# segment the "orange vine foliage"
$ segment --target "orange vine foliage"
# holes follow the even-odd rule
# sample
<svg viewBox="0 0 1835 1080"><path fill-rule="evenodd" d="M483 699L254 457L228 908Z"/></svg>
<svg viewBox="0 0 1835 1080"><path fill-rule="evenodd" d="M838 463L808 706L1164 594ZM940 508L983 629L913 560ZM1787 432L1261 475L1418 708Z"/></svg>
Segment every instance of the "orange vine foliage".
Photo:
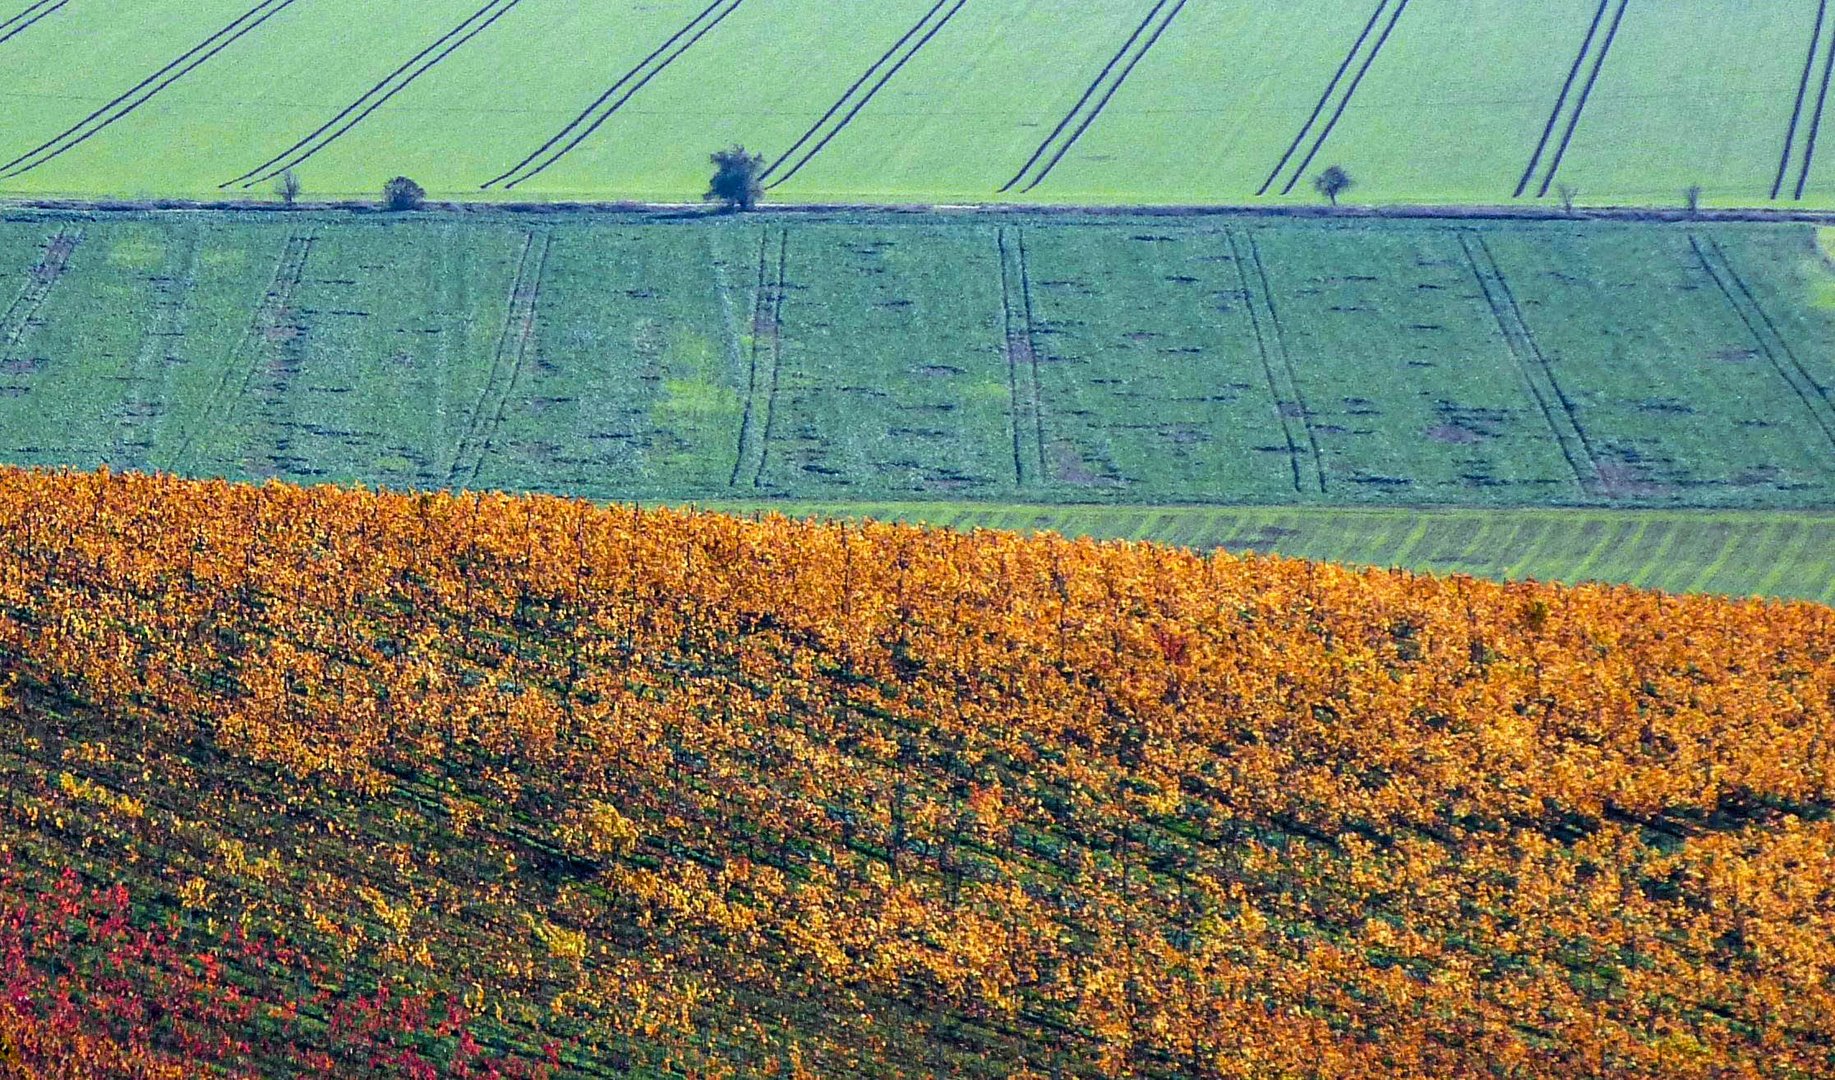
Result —
<svg viewBox="0 0 1835 1080"><path fill-rule="evenodd" d="M239 486L130 475L0 472L0 650L21 701L83 702L122 739L197 744L360 805L425 790L446 831L510 853L478 893L519 898L527 917L502 933L547 966L503 962L526 989L577 971L565 997L585 1024L615 986L647 1010L644 1032L718 1027L780 1040L769 1070L937 1075L949 1041L1007 1048L999 1073L1252 1077L1835 1076L1835 611L1815 606L1436 578L1157 547L613 508L556 499ZM830 1011L792 1038L771 1005L794 997ZM56 714L21 708L23 738L58 739ZM377 919L415 926L414 910L376 894ZM544 886L516 862L549 859Z"/></svg>

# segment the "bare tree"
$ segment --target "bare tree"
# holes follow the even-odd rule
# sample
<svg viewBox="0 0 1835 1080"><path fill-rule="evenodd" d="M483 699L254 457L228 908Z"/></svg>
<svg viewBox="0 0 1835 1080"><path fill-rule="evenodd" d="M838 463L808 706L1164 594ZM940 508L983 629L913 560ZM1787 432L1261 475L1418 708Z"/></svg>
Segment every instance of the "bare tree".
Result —
<svg viewBox="0 0 1835 1080"><path fill-rule="evenodd" d="M714 153L709 157L716 170L710 182L709 190L703 196L704 201L721 201L728 211L748 211L756 207L763 198L763 189L760 175L765 163L763 156L749 154L743 146L737 145Z"/></svg>
<svg viewBox="0 0 1835 1080"><path fill-rule="evenodd" d="M1313 182L1314 189L1328 199L1334 208L1338 205L1340 196L1354 186L1354 182L1346 170L1339 166L1333 165L1317 176Z"/></svg>
<svg viewBox="0 0 1835 1080"><path fill-rule="evenodd" d="M1578 189L1570 184L1563 183L1557 186L1557 192L1563 209L1563 213L1571 216L1574 211L1574 204L1578 194Z"/></svg>
<svg viewBox="0 0 1835 1080"><path fill-rule="evenodd" d="M1699 213L1703 189L1701 185L1695 184L1686 188L1684 193L1685 207L1691 216Z"/></svg>
<svg viewBox="0 0 1835 1080"><path fill-rule="evenodd" d="M275 191L285 206L290 208L295 205L301 192L301 183L296 173L290 168L281 173L276 182Z"/></svg>

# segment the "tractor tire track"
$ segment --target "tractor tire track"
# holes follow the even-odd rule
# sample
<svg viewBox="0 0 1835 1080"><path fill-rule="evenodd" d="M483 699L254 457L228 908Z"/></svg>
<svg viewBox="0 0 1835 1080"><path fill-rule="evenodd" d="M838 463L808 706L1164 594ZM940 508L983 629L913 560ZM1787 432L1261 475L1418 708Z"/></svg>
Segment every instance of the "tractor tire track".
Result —
<svg viewBox="0 0 1835 1080"><path fill-rule="evenodd" d="M1059 148L1044 168L1022 191L1029 192L1040 186L1097 119L1137 66L1153 48L1185 7L1189 0L1178 0L1175 5L1118 76L1069 138Z"/></svg>
<svg viewBox="0 0 1835 1080"><path fill-rule="evenodd" d="M21 359L17 354L29 331L36 325L39 312L67 271L74 252L83 239L83 232L75 229L62 229L48 240L38 262L28 273L26 283L0 319L0 363L11 364Z"/></svg>
<svg viewBox="0 0 1835 1080"><path fill-rule="evenodd" d="M1328 140L1345 113L1365 77L1381 53L1407 8L1410 0L1399 0L1389 20L1338 103L1337 107L1305 158L1298 165L1282 190L1283 195L1290 194Z"/></svg>
<svg viewBox="0 0 1835 1080"><path fill-rule="evenodd" d="M954 4L908 51L886 70L874 85L853 106L840 121L832 128L790 169L767 185L768 188L774 188L788 181L829 145L894 77L936 37L965 5L968 0L955 0Z"/></svg>
<svg viewBox="0 0 1835 1080"><path fill-rule="evenodd" d="M1378 0L1375 10L1328 84L1307 120L1302 126L1290 145L1257 192L1257 196L1265 196L1277 180L1327 107L1349 68L1354 62L1378 23L1390 0Z"/></svg>
<svg viewBox="0 0 1835 1080"><path fill-rule="evenodd" d="M0 166L0 178L10 178L34 170L87 141L135 111L169 87L299 0L262 0L258 4L179 57L60 134Z"/></svg>
<svg viewBox="0 0 1835 1080"><path fill-rule="evenodd" d="M789 230L784 228L781 232L776 268L776 283L772 293L769 332L771 356L771 373L766 401L765 420L760 441L759 463L752 480L754 488L763 488L763 479L768 469L771 440L775 431L782 370L782 319L787 289L787 255Z"/></svg>
<svg viewBox="0 0 1835 1080"><path fill-rule="evenodd" d="M1831 34L1830 40L1813 117L1807 135L1804 155L1794 192L1794 199L1799 202L1804 195L1817 146L1832 79L1835 75L1835 34Z"/></svg>
<svg viewBox="0 0 1835 1080"><path fill-rule="evenodd" d="M150 467L150 455L158 442L170 397L170 369L175 343L183 340L191 324L196 287L205 244L205 230L190 230L181 256L161 273L149 278L149 319L126 380L126 394L119 415L117 434L108 459L113 466L145 470Z"/></svg>
<svg viewBox="0 0 1835 1080"><path fill-rule="evenodd" d="M1496 324L1498 332L1524 380L1550 432L1566 460L1582 493L1595 495L1600 468L1575 411L1559 383L1550 364L1530 330L1500 268L1482 236L1478 236L1478 249L1463 230L1457 238L1469 269Z"/></svg>
<svg viewBox="0 0 1835 1080"><path fill-rule="evenodd" d="M791 157L812 139L833 116L847 105L863 85L888 62L899 50L924 29L929 22L950 0L938 0L935 4L859 76L824 114L802 134L792 146L767 166L760 175L760 180L767 180Z"/></svg>
<svg viewBox="0 0 1835 1080"><path fill-rule="evenodd" d="M252 384L266 346L283 336L298 337L298 327L288 327L287 320L292 316L294 299L303 280L306 265L317 238L293 234L285 242L269 286L250 323L226 359L222 376L207 398L200 414L188 427L173 457L173 471L181 471L186 467L202 433L215 424L220 410L227 410L225 420ZM245 353L251 354L233 397L229 392L237 370L234 362Z"/></svg>
<svg viewBox="0 0 1835 1080"><path fill-rule="evenodd" d="M1024 230L1016 230L1019 279L1021 290L1021 313L1025 335L1026 356L1029 362L1033 405L1033 412L1040 477L1048 480L1052 475L1046 464L1046 436L1043 415L1043 402L1040 372L1040 351L1038 345L1031 284L1030 260Z"/></svg>
<svg viewBox="0 0 1835 1080"><path fill-rule="evenodd" d="M1705 249L1697 236L1690 234L1690 245L1702 269L1707 273L1779 376L1799 399L1835 450L1835 404L1826 388L1817 383L1726 255L1718 241L1710 237Z"/></svg>
<svg viewBox="0 0 1835 1080"><path fill-rule="evenodd" d="M1553 184L1584 114L1586 106L1615 44L1631 0L1619 0L1614 16L1569 118L1561 140L1538 190L1538 198L1545 197Z"/></svg>
<svg viewBox="0 0 1835 1080"><path fill-rule="evenodd" d="M507 409L509 400L535 338L541 288L552 246L552 233L527 232L503 325L485 384L474 407L447 479L450 484L466 483L475 486Z"/></svg>
<svg viewBox="0 0 1835 1080"><path fill-rule="evenodd" d="M1006 363L1009 387L1009 421L1014 482L1016 487L1024 487L1026 482L1025 456L1022 447L1022 433L1026 426L1023 419L1026 409L1020 390L1018 375L1025 337L1017 322L1013 263L1014 255L1008 242L1008 228L1002 227L996 231L996 238L1003 320L1002 353Z"/></svg>
<svg viewBox="0 0 1835 1080"><path fill-rule="evenodd" d="M729 487L737 486L739 477L750 456L759 377L759 364L762 338L761 329L765 324L770 292L770 235L768 229L760 233L759 253L753 303L751 344L748 361L747 390L736 450L735 461L729 480Z"/></svg>
<svg viewBox="0 0 1835 1080"><path fill-rule="evenodd" d="M0 44L4 44L33 26L43 19L66 7L70 0L37 0L39 1L12 18L0 23Z"/></svg>
<svg viewBox="0 0 1835 1080"><path fill-rule="evenodd" d="M1043 156L1058 137L1073 121L1140 37L1169 0L1158 0L1128 38L1090 84L1079 99L1035 150L1032 155L1008 182L999 189L1003 193L1017 185Z"/></svg>
<svg viewBox="0 0 1835 1080"><path fill-rule="evenodd" d="M332 118L285 150L245 173L219 185L222 190L239 183L245 189L271 179L311 158L331 145L420 78L521 4L524 0L490 0L486 4L374 85Z"/></svg>
<svg viewBox="0 0 1835 1080"><path fill-rule="evenodd" d="M1770 198L1775 201L1779 198L1792 158L1807 92L1821 44L1822 31L1826 20L1828 0L1819 0L1816 16L1799 85L1779 161L1777 173L1770 191Z"/></svg>
<svg viewBox="0 0 1835 1080"><path fill-rule="evenodd" d="M668 68L744 4L745 0L716 0L637 65L628 71L592 104L545 144L511 169L480 186L488 190L501 182L507 191L544 172L590 137L651 81ZM628 83L632 84L624 94L608 106L604 104ZM664 58L657 60L686 35L691 35ZM705 18L724 3L725 7L710 19ZM547 158L530 168L545 153ZM553 149L565 139L565 145Z"/></svg>
<svg viewBox="0 0 1835 1080"><path fill-rule="evenodd" d="M1588 30L1576 55L1530 160L1525 169L1513 194L1518 199L1524 194L1545 152L1549 141L1560 120L1579 74L1585 63L1612 0L1600 0Z"/></svg>
<svg viewBox="0 0 1835 1080"><path fill-rule="evenodd" d="M1238 272L1242 301L1248 311L1264 373L1288 449L1295 493L1306 494L1309 488L1302 460L1310 450L1318 493L1325 494L1328 488L1321 450L1311 420L1311 414L1287 346L1269 277L1252 231L1240 240L1235 230L1226 230L1225 237ZM1290 422L1297 414L1305 437L1305 448Z"/></svg>

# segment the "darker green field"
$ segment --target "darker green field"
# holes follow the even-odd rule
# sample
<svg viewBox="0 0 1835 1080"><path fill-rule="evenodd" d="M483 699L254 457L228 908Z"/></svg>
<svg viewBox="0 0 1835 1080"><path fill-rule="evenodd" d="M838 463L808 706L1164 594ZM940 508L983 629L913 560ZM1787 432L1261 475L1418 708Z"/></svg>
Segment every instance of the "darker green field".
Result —
<svg viewBox="0 0 1835 1080"><path fill-rule="evenodd" d="M1330 562L1403 568L1424 573L1456 573L1504 581L1601 582L1678 592L1802 599L1835 605L1835 514L1654 510L1425 509L1042 506L947 503L838 503L834 504L712 504L711 508L746 513L781 512L796 516L893 520L955 528L1041 531L1106 540L1153 540L1203 549L1262 552Z"/></svg>
<svg viewBox="0 0 1835 1080"><path fill-rule="evenodd" d="M1835 505L1835 309L1815 230L1801 226L1054 218L769 216L741 220L592 215L59 215L19 212L0 231L0 458L14 463L161 469L196 475L568 492L600 499L1010 502L1122 504L1815 508Z"/></svg>

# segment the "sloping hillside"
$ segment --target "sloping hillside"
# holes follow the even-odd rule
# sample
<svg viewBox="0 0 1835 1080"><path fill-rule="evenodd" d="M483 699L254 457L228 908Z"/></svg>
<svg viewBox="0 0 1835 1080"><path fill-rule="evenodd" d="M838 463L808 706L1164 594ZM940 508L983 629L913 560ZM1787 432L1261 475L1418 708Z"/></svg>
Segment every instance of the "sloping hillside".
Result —
<svg viewBox="0 0 1835 1080"><path fill-rule="evenodd" d="M0 850L0 939L13 981L68 979L98 989L59 1006L48 994L0 995L0 1055L12 1065L70 1067L53 1045L257 1070L268 1055L324 1054L331 1070L461 1071L456 1056L606 1075L1124 1076L1835 1076L1835 610L1600 589L1505 586L1130 545L641 511L551 499L240 486L127 475L0 472ZM170 1000L117 1009L118 971L183 967ZM178 1009L197 995L235 1008Z"/></svg>

